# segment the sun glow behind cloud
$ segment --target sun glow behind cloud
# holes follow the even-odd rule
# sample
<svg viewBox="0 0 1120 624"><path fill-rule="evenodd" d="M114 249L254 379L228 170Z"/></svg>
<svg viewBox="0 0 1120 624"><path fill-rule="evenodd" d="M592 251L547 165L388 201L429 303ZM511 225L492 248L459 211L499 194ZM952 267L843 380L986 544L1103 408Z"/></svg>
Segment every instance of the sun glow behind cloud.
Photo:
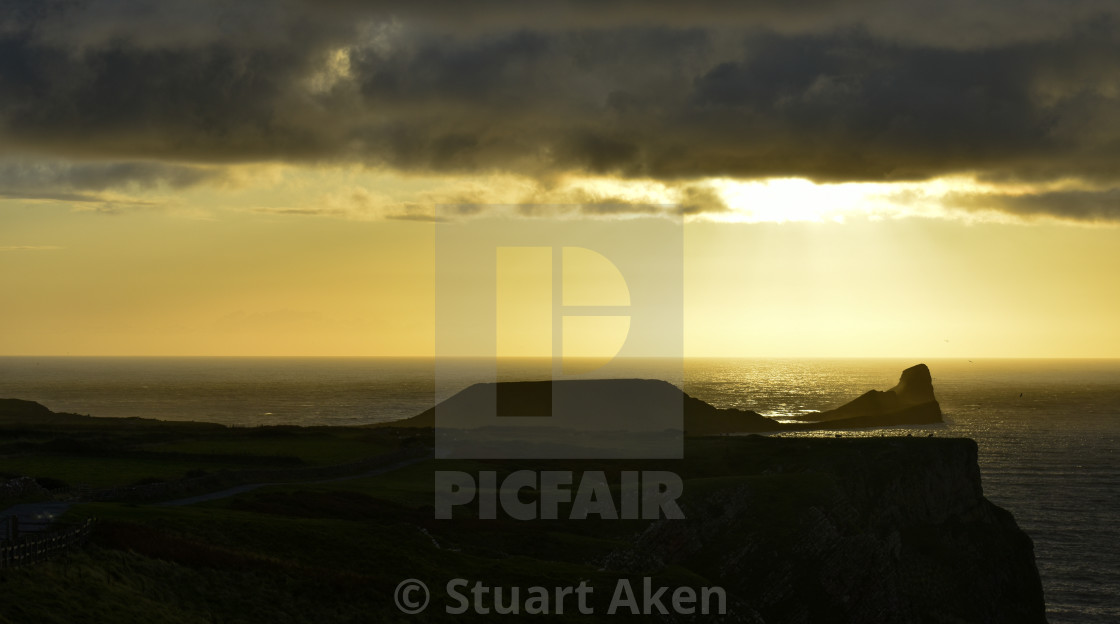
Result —
<svg viewBox="0 0 1120 624"><path fill-rule="evenodd" d="M818 183L804 178L776 178L753 180L714 178L671 184L658 181L605 178L572 177L550 189L538 191L531 199L567 206L582 203L616 205L661 206L668 210L682 208L688 221L709 221L723 223L744 223L843 222L854 217L875 220L907 218L941 219L977 223L1020 223L1031 219L1001 211L996 204L986 208L986 198L1015 198L1079 187L1073 180L1043 184L999 184L982 182L967 176L951 176L922 181ZM699 188L709 197L705 205L694 205L690 200ZM599 214L618 217L627 211L620 209Z"/></svg>
<svg viewBox="0 0 1120 624"><path fill-rule="evenodd" d="M737 180L722 178L680 182L573 175L546 185L521 176L407 176L360 167L232 166L224 177L185 188L126 188L129 205L114 195L119 211L84 210L59 198L3 198L10 216L0 247L7 250L0 274L0 289L14 294L0 316L3 326L21 328L2 337L0 352L74 354L423 355L431 350L432 220L436 203L472 205L460 218L471 219L492 202L516 218L634 218L685 207L686 347L688 355L883 356L1110 356L1120 343L1111 317L1120 297L1116 281L1099 278L1120 271L1111 227L1072 227L983 208L985 198L1060 191L1061 185L999 185L962 177L918 182L824 184L801 179ZM530 203L543 209L526 213L516 208Z"/></svg>
<svg viewBox="0 0 1120 624"><path fill-rule="evenodd" d="M107 214L152 210L192 218L219 218L225 210L294 217L323 217L363 221L390 220L432 220L438 205L472 206L459 217L486 216L488 206L525 206L521 216L612 219L681 211L689 222L750 223L841 222L851 219L894 219L915 217L979 223L1016 223L1056 220L1094 224L1117 221L1111 211L1118 192L1075 179L1040 182L986 182L969 175L945 176L922 181L861 182L819 182L797 177L748 179L723 177L668 180L601 175L571 174L541 178L510 173L466 174L441 173L407 174L382 168L343 163L312 165L267 163L215 166L143 163L116 163L0 160L0 201L27 206L41 205Z"/></svg>

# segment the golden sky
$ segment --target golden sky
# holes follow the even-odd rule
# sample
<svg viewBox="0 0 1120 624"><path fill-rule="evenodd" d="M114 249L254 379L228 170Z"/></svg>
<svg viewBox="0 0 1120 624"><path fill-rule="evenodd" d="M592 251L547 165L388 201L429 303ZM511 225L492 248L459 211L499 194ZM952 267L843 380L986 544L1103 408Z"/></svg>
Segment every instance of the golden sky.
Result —
<svg viewBox="0 0 1120 624"><path fill-rule="evenodd" d="M431 355L433 346L433 223L360 214L284 214L292 206L328 206L335 190L324 178L359 174L296 169L281 175L308 178L298 182L278 182L272 173L240 187L175 192L166 200L175 206L104 214L49 200L6 200L0 282L6 301L0 309L0 352L11 355ZM1115 357L1120 353L1120 327L1114 321L1120 301L1120 259L1114 225L1014 219L1001 214L955 213L901 202L891 210L864 208L874 200L851 201L851 190L795 182L790 198L768 188L749 206L711 218L691 218L684 224L685 350L691 356Z"/></svg>
<svg viewBox="0 0 1120 624"><path fill-rule="evenodd" d="M134 12L123 3L60 5L52 11L18 11L0 20L0 355L431 355L433 345L435 206L458 205L462 221L485 217L493 205L519 206L524 220L597 223L684 214L684 347L686 356L887 357L1120 357L1120 173L1120 46L1114 5L1039 2L1012 9L999 2L952 5L925 20L876 3L824 4L796 12L698 2L686 15L664 3L560 3L549 16L484 2L467 15L450 3L441 9L292 2L246 6L168 2L160 11Z"/></svg>

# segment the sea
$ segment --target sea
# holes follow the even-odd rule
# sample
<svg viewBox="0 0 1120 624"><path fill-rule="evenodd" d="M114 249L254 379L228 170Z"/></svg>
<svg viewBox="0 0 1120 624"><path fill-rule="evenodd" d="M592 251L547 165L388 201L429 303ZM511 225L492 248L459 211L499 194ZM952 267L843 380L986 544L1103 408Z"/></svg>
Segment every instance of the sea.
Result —
<svg viewBox="0 0 1120 624"><path fill-rule="evenodd" d="M934 389L948 423L935 426L892 430L888 435L927 435L968 437L977 440L985 495L1013 513L1019 525L1032 537L1051 624L1120 623L1120 453L1120 360L945 359L924 361L932 372ZM217 422L233 426L296 425L353 425L390 421L415 415L460 388L485 378L484 367L469 359L441 369L437 384L431 358L146 358L0 357L0 397L35 400L55 410L104 417L136 417ZM621 376L679 380L687 393L717 406L750 409L779 420L835 407L871 389L890 389L914 359L689 359L628 361ZM881 435L880 430L845 435Z"/></svg>

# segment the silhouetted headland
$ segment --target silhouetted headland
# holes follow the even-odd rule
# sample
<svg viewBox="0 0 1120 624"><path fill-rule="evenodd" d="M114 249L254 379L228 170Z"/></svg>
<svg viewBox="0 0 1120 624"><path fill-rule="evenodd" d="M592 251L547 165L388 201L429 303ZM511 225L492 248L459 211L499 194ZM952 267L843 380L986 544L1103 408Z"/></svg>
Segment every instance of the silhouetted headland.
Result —
<svg viewBox="0 0 1120 624"><path fill-rule="evenodd" d="M852 401L835 409L804 415L802 423L782 423L750 410L727 408L721 409L689 395L668 382L649 379L618 379L504 382L474 384L417 416L385 424L396 427L434 427L439 413L441 427L468 429L503 426L568 428L586 431L631 431L650 432L681 429L682 412L684 434L691 436L827 429L844 429L931 424L943 422L939 406L934 396L929 369L922 363L904 370L897 386L887 391L872 390ZM555 411L563 416L562 420L547 418Z"/></svg>

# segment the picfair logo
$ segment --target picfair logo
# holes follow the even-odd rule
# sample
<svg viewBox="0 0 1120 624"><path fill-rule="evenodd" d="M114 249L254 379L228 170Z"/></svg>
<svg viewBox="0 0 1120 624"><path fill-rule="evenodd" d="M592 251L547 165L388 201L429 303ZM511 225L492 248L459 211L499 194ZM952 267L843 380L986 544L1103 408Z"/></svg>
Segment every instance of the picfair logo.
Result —
<svg viewBox="0 0 1120 624"><path fill-rule="evenodd" d="M680 221L669 218L590 220L518 218L495 211L496 218L448 219L436 224L436 410L436 456L466 458L676 458L682 451L683 407L679 389L683 335L682 229ZM644 374L641 363L656 358L657 369ZM640 381L647 376L660 381Z"/></svg>
<svg viewBox="0 0 1120 624"><path fill-rule="evenodd" d="M496 284L495 345L500 379L514 377L526 364L518 359L540 357L548 360L550 374L558 370L561 375L585 374L602 367L621 351L630 330L630 294L626 281L616 266L599 252L581 247L497 247L495 263Z"/></svg>

